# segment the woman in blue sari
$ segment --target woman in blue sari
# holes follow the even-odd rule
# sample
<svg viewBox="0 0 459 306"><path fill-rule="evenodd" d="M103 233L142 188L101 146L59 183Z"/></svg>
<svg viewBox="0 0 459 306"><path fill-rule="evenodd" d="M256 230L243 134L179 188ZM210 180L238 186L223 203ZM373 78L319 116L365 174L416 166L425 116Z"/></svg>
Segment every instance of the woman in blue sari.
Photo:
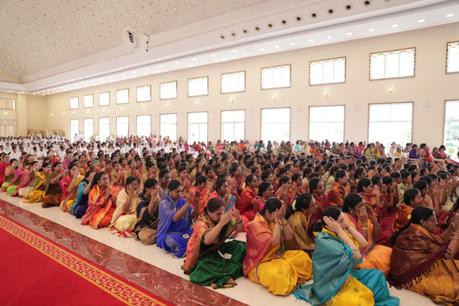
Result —
<svg viewBox="0 0 459 306"><path fill-rule="evenodd" d="M372 269L357 270L355 266L363 260L356 243L362 245L366 242L364 237L346 223L339 209L335 207L329 207L323 211L323 220L317 225L314 231L318 232L315 242L315 248L312 258L314 283L309 285L302 285L297 288L294 293L297 298L305 300L313 305L355 305L368 306L372 305L385 306L399 306L399 299L390 295L384 274L378 270Z"/></svg>
<svg viewBox="0 0 459 306"><path fill-rule="evenodd" d="M182 258L185 255L188 241L192 233L192 220L199 212L199 207L192 208L190 205L181 195L183 191L181 184L178 180L172 180L168 186L168 193L164 196L159 205L159 223L157 229L157 238L156 242L158 247L163 249L173 254L174 257Z"/></svg>

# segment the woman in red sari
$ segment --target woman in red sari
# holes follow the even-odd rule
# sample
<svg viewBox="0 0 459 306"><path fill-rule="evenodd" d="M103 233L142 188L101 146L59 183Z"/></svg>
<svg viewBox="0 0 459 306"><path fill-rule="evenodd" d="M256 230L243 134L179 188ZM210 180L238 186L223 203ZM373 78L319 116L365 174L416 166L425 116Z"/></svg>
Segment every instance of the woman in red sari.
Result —
<svg viewBox="0 0 459 306"><path fill-rule="evenodd" d="M295 193L292 189L292 184L290 178L287 176L282 176L279 181L279 187L276 192L275 196L282 201L284 205L290 206L295 198Z"/></svg>
<svg viewBox="0 0 459 306"><path fill-rule="evenodd" d="M362 197L364 202L368 205L374 209L378 206L379 202L379 193L374 193L373 190L373 186L371 180L368 178L363 178L358 181L357 188L357 193Z"/></svg>
<svg viewBox="0 0 459 306"><path fill-rule="evenodd" d="M258 181L256 176L250 173L245 180L246 185L241 194L239 199L238 206L241 216L246 218L250 221L253 219L256 213L254 206L257 192Z"/></svg>
<svg viewBox="0 0 459 306"><path fill-rule="evenodd" d="M360 195L356 193L350 193L345 199L343 209L343 216L349 225L358 231L368 242L368 246L360 249L363 256L363 261L358 267L362 269L377 269L388 275L390 267L391 248L381 245L376 245L375 241L379 235L380 229L375 213L371 207L365 203Z"/></svg>
<svg viewBox="0 0 459 306"><path fill-rule="evenodd" d="M107 174L103 172L98 172L94 177L91 190L89 194L88 204L88 208L85 214L82 218L82 224L85 225L89 224L91 226L96 229L108 226L113 216L115 199L112 195L112 191L109 185L109 178Z"/></svg>
<svg viewBox="0 0 459 306"><path fill-rule="evenodd" d="M272 185L268 182L262 182L258 187L258 194L255 199L254 202L254 207L256 211L255 212L257 213L264 208L265 204L266 201L273 196L274 189Z"/></svg>

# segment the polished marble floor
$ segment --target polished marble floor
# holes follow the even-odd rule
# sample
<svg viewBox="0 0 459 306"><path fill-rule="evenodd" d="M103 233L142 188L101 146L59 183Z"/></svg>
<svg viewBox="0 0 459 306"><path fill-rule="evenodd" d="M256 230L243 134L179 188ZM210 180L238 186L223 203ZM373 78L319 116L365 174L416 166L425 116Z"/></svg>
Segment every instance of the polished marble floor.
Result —
<svg viewBox="0 0 459 306"><path fill-rule="evenodd" d="M116 237L106 229L95 230L87 226L82 226L79 220L57 208L42 209L40 204L27 204L16 198L10 198L4 193L0 193L0 199L10 204L0 202L0 213L59 243L85 257L118 274L156 294L178 305L240 305L244 304L270 306L279 305L308 305L303 301L296 300L292 295L285 297L272 296L266 289L243 278L237 280L239 286L229 289L214 290L198 286L188 281L187 277L180 268L184 260L174 258L155 246L146 246L133 239ZM391 293L401 298L401 305L415 305L424 306L435 305L429 299L409 291L390 288Z"/></svg>

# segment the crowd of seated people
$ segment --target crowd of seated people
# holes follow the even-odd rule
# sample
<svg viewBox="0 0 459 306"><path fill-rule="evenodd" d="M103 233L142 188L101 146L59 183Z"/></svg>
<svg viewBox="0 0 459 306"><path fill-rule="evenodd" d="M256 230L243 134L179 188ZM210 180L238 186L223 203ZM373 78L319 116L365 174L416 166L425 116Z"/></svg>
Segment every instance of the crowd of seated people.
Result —
<svg viewBox="0 0 459 306"><path fill-rule="evenodd" d="M252 144L247 141L187 144L182 138L175 142L167 138L130 136L125 138L71 142L61 137L40 138L34 137L0 138L0 189L13 197L22 197L24 202L62 210L95 229L107 227L113 234L126 238L133 238L146 245L155 245L177 258L184 258L182 269L195 283L216 288L234 287L239 277L244 276L276 295L293 295L314 305L369 305L399 305L399 299L390 296L386 280L394 286L407 289L429 297L435 302L453 305L459 304L459 166L455 160L447 156L443 145L430 152L428 145L407 144L405 148L394 144L386 151L382 144L312 142L256 142Z"/></svg>

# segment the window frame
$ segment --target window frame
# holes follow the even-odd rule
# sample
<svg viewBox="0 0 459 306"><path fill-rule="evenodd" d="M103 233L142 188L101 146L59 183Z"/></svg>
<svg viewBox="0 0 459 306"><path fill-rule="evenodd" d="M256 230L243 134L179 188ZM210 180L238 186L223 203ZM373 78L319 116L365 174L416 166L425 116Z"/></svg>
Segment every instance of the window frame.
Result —
<svg viewBox="0 0 459 306"><path fill-rule="evenodd" d="M307 116L308 120L308 131L307 136L309 142L311 139L310 133L311 121L310 112L311 114L311 108L316 107L342 107L344 108L343 113L343 140L340 142L344 143L346 138L346 104L334 104L330 105L309 105L308 108L308 112ZM314 139L312 140L317 141L319 141L320 140ZM329 142L333 142L331 141L329 140Z"/></svg>
<svg viewBox="0 0 459 306"><path fill-rule="evenodd" d="M245 109L227 109L223 110L220 110L220 131L219 136L220 134L220 140L222 141L224 140L222 136L223 128L223 123L224 123L222 119L223 115L223 112L242 111L244 111L244 135L243 139L247 138L246 137L247 131L247 110Z"/></svg>
<svg viewBox="0 0 459 306"><path fill-rule="evenodd" d="M209 90L210 92L209 83L209 76L203 75L202 76L198 76L189 78L187 80L187 97L190 98L200 97L205 96L209 96ZM189 93L189 81L195 79L200 79L202 78L206 78L207 82L207 94L193 95L190 96Z"/></svg>
<svg viewBox="0 0 459 306"><path fill-rule="evenodd" d="M152 86L150 84L146 84L144 85L136 86L136 103L147 103L152 101ZM138 100L138 89L144 87L149 87L149 100L141 100L143 101ZM129 94L128 92L128 96L129 98Z"/></svg>
<svg viewBox="0 0 459 306"><path fill-rule="evenodd" d="M291 141L292 131L292 108L291 106L288 106L284 107L264 107L260 108L259 117L260 115L260 130L259 139L262 140L263 140L262 136L263 128L263 110L270 109L289 109L289 139L286 141Z"/></svg>
<svg viewBox="0 0 459 306"><path fill-rule="evenodd" d="M402 79L415 78L416 76L416 63L417 51L416 47L405 47L407 48L395 49L388 50L382 51L377 51L369 53L369 68L368 72L369 78L368 80L372 82L374 81L391 80L398 79ZM413 75L411 76L391 77L376 79L371 79L371 58L372 54L383 53L398 51L411 50L409 49L413 49L414 51L413 71Z"/></svg>
<svg viewBox="0 0 459 306"><path fill-rule="evenodd" d="M150 131L149 135L148 135L144 137L149 137L152 133L153 135L153 130L152 126L153 124L153 120L152 122L153 116L150 114L139 114L141 115L136 115L136 136L142 137L143 136L139 136L138 129L138 119L139 117L143 117L148 116L150 119Z"/></svg>
<svg viewBox="0 0 459 306"><path fill-rule="evenodd" d="M107 107L111 105L111 92L109 91L105 91L103 92L99 92L98 95L98 106L101 107ZM104 105L101 105L100 102L100 95L103 94L107 94L108 92L108 104Z"/></svg>
<svg viewBox="0 0 459 306"><path fill-rule="evenodd" d="M458 71L448 72L448 67L449 49L449 45L454 43L458 43L459 45L459 40L455 40L457 41L450 41L446 43L446 55L445 70L445 74L449 75L453 74L457 74L459 73L459 69ZM456 100L451 100L454 101ZM449 101L451 101L450 99Z"/></svg>
<svg viewBox="0 0 459 306"><path fill-rule="evenodd" d="M122 137L129 137L130 132L129 123L130 125L129 115L125 116L116 116L115 127L115 136L116 134L115 138ZM118 133L118 118L126 118L126 117L128 118L128 122L127 127L128 127L127 136L119 136Z"/></svg>
<svg viewBox="0 0 459 306"><path fill-rule="evenodd" d="M95 121L93 117L88 117L86 118L82 118L83 122L83 139L84 141L88 141L88 142L91 140L86 140L85 137L85 121L88 120L92 120L92 134L89 139L92 137L94 137L95 133L94 122Z"/></svg>
<svg viewBox="0 0 459 306"><path fill-rule="evenodd" d="M98 126L97 124L98 129L98 133L97 134L99 138L99 141L101 141L105 142L111 135L111 117L109 116L101 116L103 117L98 117L98 122L97 120ZM100 134L100 120L103 119L108 119L108 128L109 126L108 133L109 131L107 139L103 140L100 139L101 135Z"/></svg>
<svg viewBox="0 0 459 306"><path fill-rule="evenodd" d="M245 93L247 89L247 84L246 80L247 72L246 70L242 70L238 71L234 71L222 73L220 75L220 94L224 95L229 94L241 93ZM231 74L235 74L236 73L243 73L244 75L244 89L240 91L223 92L223 75Z"/></svg>
<svg viewBox="0 0 459 306"><path fill-rule="evenodd" d="M129 104L129 96L130 92L129 88L123 88L119 89L116 89L115 94L115 104L118 105L122 105ZM127 94L128 100L127 102L119 103L118 100L118 91L122 91L123 90L127 90Z"/></svg>
<svg viewBox="0 0 459 306"><path fill-rule="evenodd" d="M292 64L282 64L278 65L269 66L261 67L260 70L260 80L259 78L260 84L260 90L270 90L281 89L292 88ZM289 81L289 86L281 87L277 87L263 88L263 81L262 83L263 77L263 69L266 69L279 67L283 67L285 66L289 66L289 77L290 83Z"/></svg>
<svg viewBox="0 0 459 306"><path fill-rule="evenodd" d="M179 138L178 133L178 117L179 119L178 113L160 113L159 116L159 135L161 135L161 137L164 137L161 132L161 116L164 115L175 115L176 117L176 121L175 125L176 129L175 133L176 135L174 142L175 141Z"/></svg>
<svg viewBox="0 0 459 306"><path fill-rule="evenodd" d="M347 56L342 56L340 57L326 58L317 60L313 60L309 61L308 68L308 78L309 76L308 82L309 86L314 86L331 85L346 84L347 80ZM311 64L314 62L320 62L333 60L342 59L344 58L344 81L342 82L334 82L315 84L311 84Z"/></svg>
<svg viewBox="0 0 459 306"><path fill-rule="evenodd" d="M370 109L371 105L376 105L395 104L410 104L412 105L411 116L411 141L409 142L412 142L414 138L414 110L415 106L414 101L397 101L395 102L378 102L368 103L367 112L367 143L369 143L370 122ZM405 145L403 144L402 144L400 145Z"/></svg>
<svg viewBox="0 0 459 306"><path fill-rule="evenodd" d="M83 95L83 108L89 109L87 108L93 108L94 106L94 94L85 94L87 95ZM86 106L85 103L85 97L87 97L88 96L92 96L92 106Z"/></svg>
<svg viewBox="0 0 459 306"><path fill-rule="evenodd" d="M79 96L72 96L74 97L70 97L69 100L69 109L72 110L76 110L80 108L79 101ZM76 108L72 108L71 104L71 100L76 98L77 99L78 105Z"/></svg>
<svg viewBox="0 0 459 306"><path fill-rule="evenodd" d="M207 135L205 143L207 144L209 141L209 111L190 111L192 112L187 112L187 123L186 121L187 131L186 133L187 137L187 141L189 145L192 145L191 141L189 139L189 114L192 113L206 113L207 115L207 124L206 122L207 128ZM177 120L177 124L178 126L178 122ZM178 120L178 117L177 118Z"/></svg>
<svg viewBox="0 0 459 306"><path fill-rule="evenodd" d="M69 121L69 129L70 139L71 143L73 143L73 139L74 135L72 135L72 121L77 121L78 123L78 131L77 133L79 137L80 135L80 119L78 118L73 118L75 119L70 118Z"/></svg>
<svg viewBox="0 0 459 306"><path fill-rule="evenodd" d="M447 103L450 102L455 102L459 103L459 97L456 99L450 99L444 100L443 110L442 131L442 139L441 141L443 145L445 145L446 148L448 148L444 142L445 142L446 132L446 111Z"/></svg>
<svg viewBox="0 0 459 306"><path fill-rule="evenodd" d="M159 91L158 96L159 94L159 100L174 100L178 99L178 80L173 80L175 81L171 81L161 82L159 85ZM161 98L161 85L163 84L167 84L170 83L175 83L176 89L176 96L172 98Z"/></svg>

